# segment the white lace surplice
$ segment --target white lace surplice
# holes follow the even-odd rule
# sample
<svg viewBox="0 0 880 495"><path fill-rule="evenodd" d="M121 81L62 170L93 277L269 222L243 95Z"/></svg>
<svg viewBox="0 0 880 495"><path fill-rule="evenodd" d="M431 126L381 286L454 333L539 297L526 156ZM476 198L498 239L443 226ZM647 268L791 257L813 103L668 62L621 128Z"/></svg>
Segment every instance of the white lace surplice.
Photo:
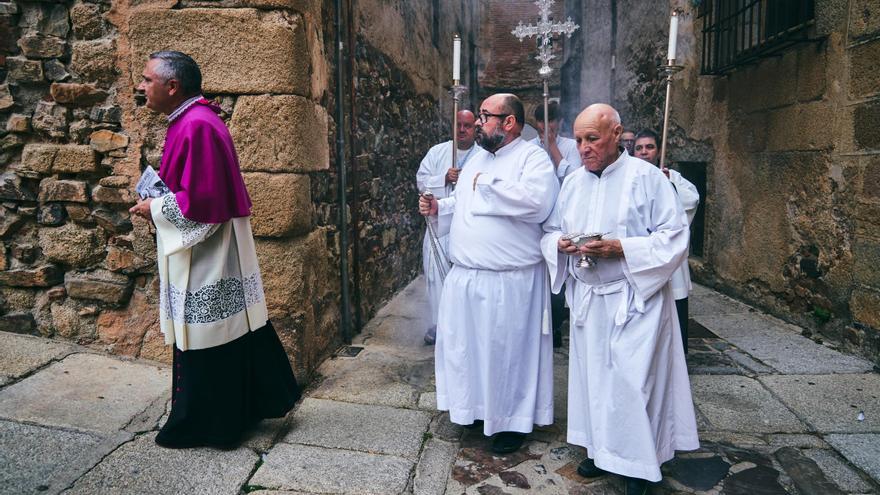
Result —
<svg viewBox="0 0 880 495"><path fill-rule="evenodd" d="M160 279L160 325L167 344L175 344L181 350L203 349L222 345L265 325L269 321L249 217L234 218L222 224L209 224L192 221L184 217L173 193L152 201L151 212L157 231L158 262Z"/></svg>

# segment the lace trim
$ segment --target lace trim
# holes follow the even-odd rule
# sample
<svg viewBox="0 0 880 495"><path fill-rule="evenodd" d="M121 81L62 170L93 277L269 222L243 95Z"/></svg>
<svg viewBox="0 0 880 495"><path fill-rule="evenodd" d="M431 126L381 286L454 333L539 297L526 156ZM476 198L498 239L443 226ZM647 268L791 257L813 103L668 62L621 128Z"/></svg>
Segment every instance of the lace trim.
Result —
<svg viewBox="0 0 880 495"><path fill-rule="evenodd" d="M201 223L188 219L184 217L173 194L168 194L163 197L161 211L163 216L181 232L182 241L184 246L188 246L198 241L199 239L206 238L219 228L220 224Z"/></svg>
<svg viewBox="0 0 880 495"><path fill-rule="evenodd" d="M163 318L191 324L203 323L210 323L226 319L264 300L263 286L259 272L255 273L242 280L234 277L224 278L202 287L194 292L182 290L169 284L160 291L160 305Z"/></svg>

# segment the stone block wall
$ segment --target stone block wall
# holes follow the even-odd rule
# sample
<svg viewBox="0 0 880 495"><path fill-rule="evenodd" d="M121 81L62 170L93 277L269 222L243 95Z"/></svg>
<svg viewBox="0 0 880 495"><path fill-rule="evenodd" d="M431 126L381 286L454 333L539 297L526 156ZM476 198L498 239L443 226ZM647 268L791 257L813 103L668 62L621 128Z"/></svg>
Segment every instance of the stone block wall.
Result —
<svg viewBox="0 0 880 495"><path fill-rule="evenodd" d="M696 279L808 328L812 337L880 361L880 280L877 268L880 257L880 244L877 158L880 150L880 84L877 72L880 49L880 12L871 0L842 1L816 0L816 22L807 35L816 42L799 44L721 76L701 76L702 22L688 1L672 0L665 2L618 1L614 14L608 6L586 1L584 14L608 20L616 15L614 41L603 31L586 31L582 72L582 106L605 98L619 109L627 127L650 127L660 130L665 92L657 66L665 59L669 13L676 6L690 13L681 19L677 62L685 66L673 88L668 158L673 162L705 163L707 184L704 250L702 257L690 259ZM604 55L612 45L617 64L612 67Z"/></svg>
<svg viewBox="0 0 880 495"><path fill-rule="evenodd" d="M149 223L127 213L134 200L133 187L144 166L159 167L166 125L163 117L145 108L143 98L134 92L149 53L166 48L191 54L202 67L204 94L218 103L237 147L243 175L253 202L252 222L270 315L299 376L305 377L344 340L340 327L339 247L334 138L335 127L333 2L313 0L164 0L150 1L64 0L57 2L16 0L0 3L0 301L0 331L25 332L68 339L129 356L168 361L171 357L158 328L155 234ZM349 204L353 244L346 256L355 263L353 298L361 320L367 320L383 302L418 273L422 224L415 207L415 173L422 155L447 134L441 75L447 73L452 49L430 36L457 30L472 44L468 3L400 2L359 5L352 18L357 50L354 81L357 111L346 108L347 119L356 114L357 132L346 149L350 175ZM417 40L387 38L391 28L418 33Z"/></svg>

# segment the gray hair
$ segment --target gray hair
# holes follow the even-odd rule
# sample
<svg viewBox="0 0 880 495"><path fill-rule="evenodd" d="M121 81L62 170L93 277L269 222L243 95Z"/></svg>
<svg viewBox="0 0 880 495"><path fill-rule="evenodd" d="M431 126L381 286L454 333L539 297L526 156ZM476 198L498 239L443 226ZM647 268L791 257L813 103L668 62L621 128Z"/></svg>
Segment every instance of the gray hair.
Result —
<svg viewBox="0 0 880 495"><path fill-rule="evenodd" d="M160 51L150 54L149 60L160 60L160 62L155 68L156 74L166 82L171 79L177 80L180 84L182 93L186 96L195 95L201 93L202 77L200 69L198 65L190 56L178 51Z"/></svg>

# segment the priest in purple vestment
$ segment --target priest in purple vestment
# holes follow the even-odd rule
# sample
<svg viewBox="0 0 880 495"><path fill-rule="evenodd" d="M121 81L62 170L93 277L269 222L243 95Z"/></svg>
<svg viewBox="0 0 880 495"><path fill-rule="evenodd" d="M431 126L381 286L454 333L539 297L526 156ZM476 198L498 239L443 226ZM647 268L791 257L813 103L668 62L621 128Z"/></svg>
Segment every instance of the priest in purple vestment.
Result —
<svg viewBox="0 0 880 495"><path fill-rule="evenodd" d="M129 212L148 218L156 225L160 292L160 325L167 344L173 346L172 408L169 418L156 437L156 443L169 449L202 446L235 447L245 431L261 419L285 416L301 395L285 352L269 319L249 218L251 203L244 184L231 136L218 113L220 109L201 95L201 71L194 60L181 52L163 51L151 54L138 89L146 95L146 107L167 115L169 123L159 174L171 193L139 201Z"/></svg>

